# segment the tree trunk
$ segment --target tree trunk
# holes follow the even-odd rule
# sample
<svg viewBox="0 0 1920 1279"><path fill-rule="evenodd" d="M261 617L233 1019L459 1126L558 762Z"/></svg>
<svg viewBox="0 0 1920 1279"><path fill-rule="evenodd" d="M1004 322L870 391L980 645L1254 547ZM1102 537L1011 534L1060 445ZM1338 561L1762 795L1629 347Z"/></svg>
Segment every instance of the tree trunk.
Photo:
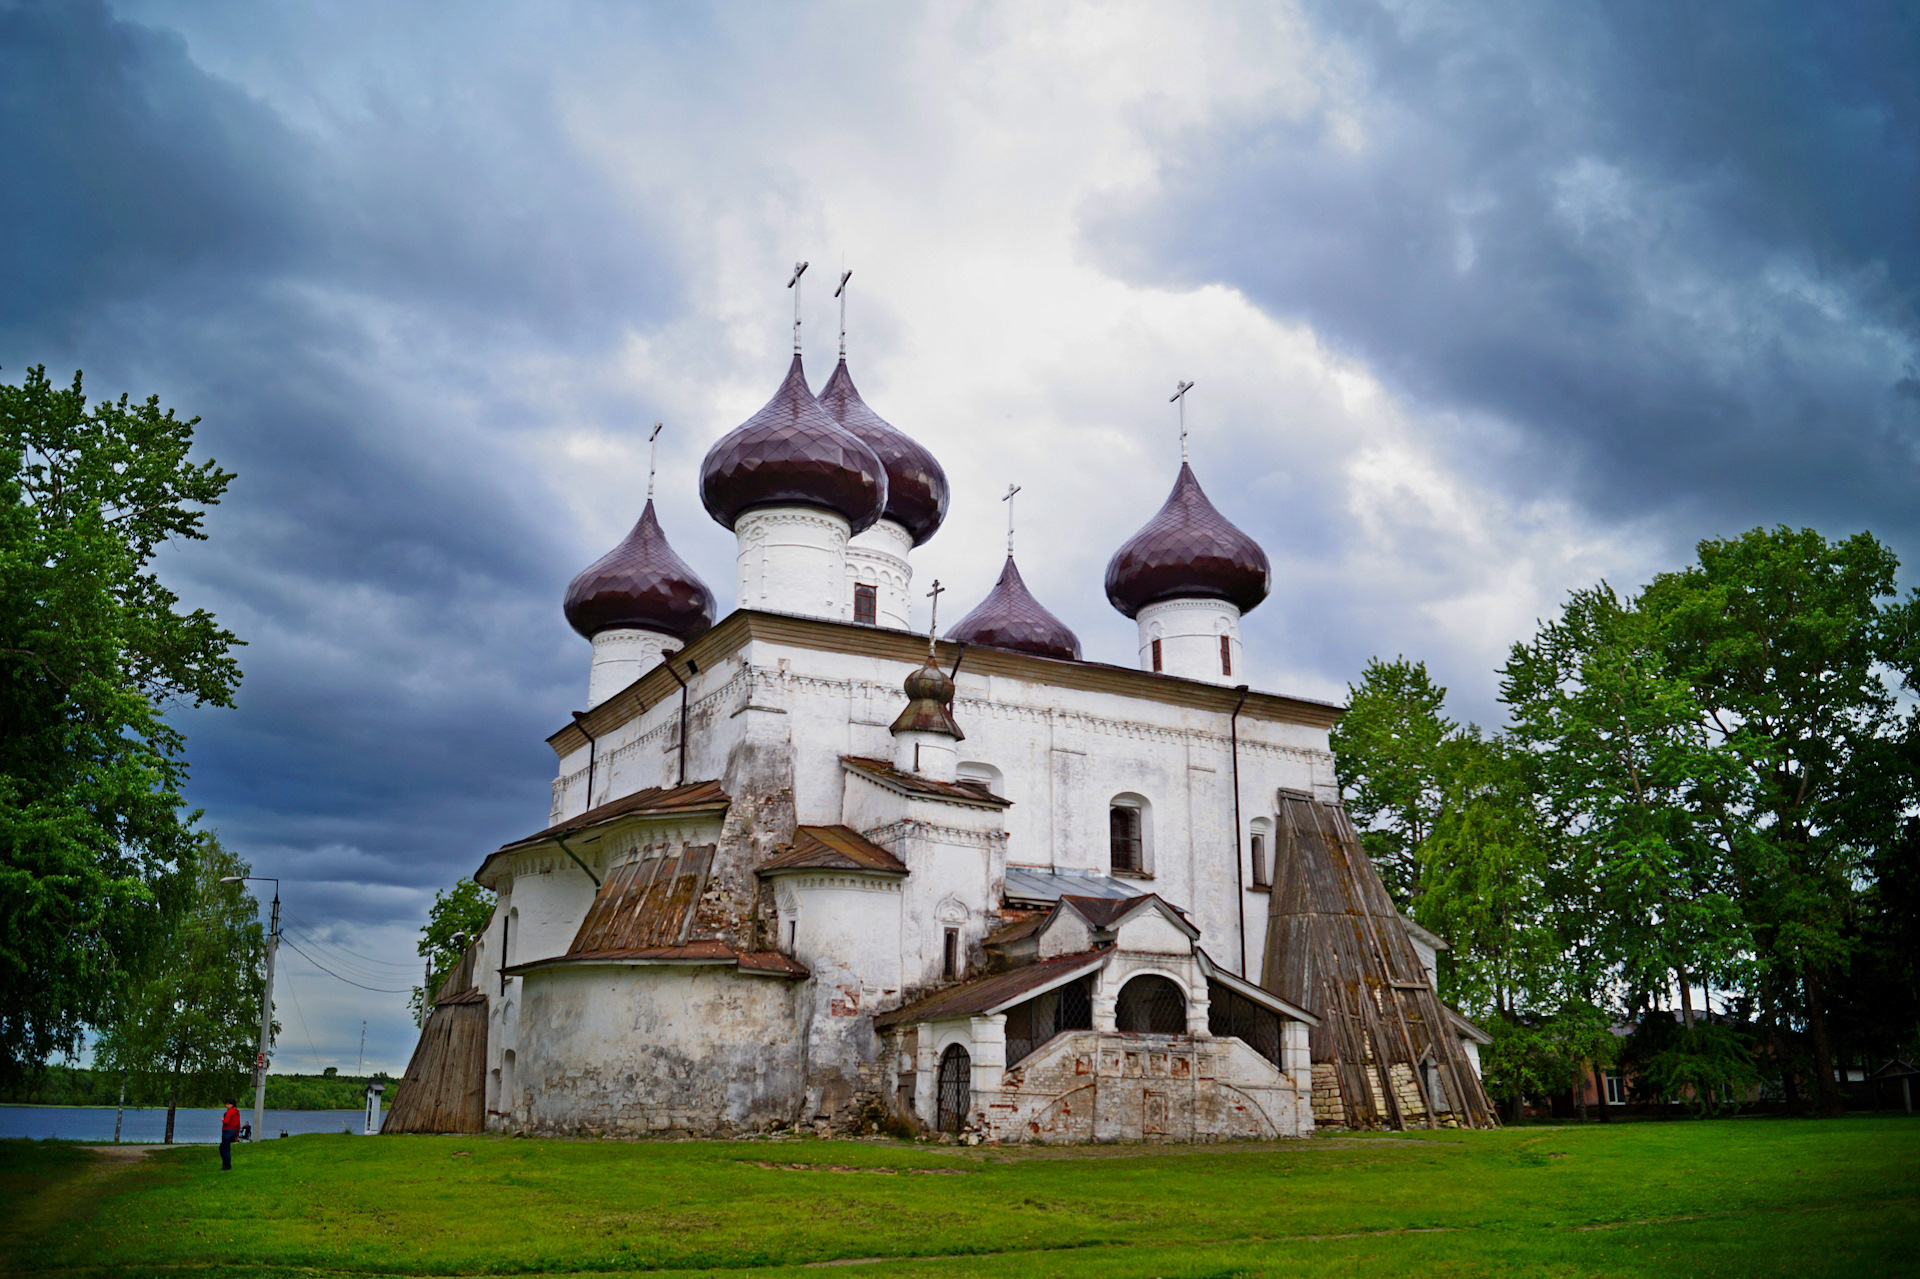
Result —
<svg viewBox="0 0 1920 1279"><path fill-rule="evenodd" d="M1604 1123L1609 1122L1609 1101L1606 1093L1604 1071L1599 1064L1595 1063L1592 1068L1599 1104L1599 1114L1600 1122Z"/></svg>
<svg viewBox="0 0 1920 1279"><path fill-rule="evenodd" d="M167 1117L165 1123L164 1144L174 1144L175 1125L178 1082L178 1069L170 1077Z"/></svg>
<svg viewBox="0 0 1920 1279"><path fill-rule="evenodd" d="M1803 963L1802 971L1809 1027L1813 1042L1817 1080L1819 1115L1823 1117L1836 1117L1844 1114L1845 1108L1835 1076L1833 1053L1827 1031L1823 992L1818 978L1810 965Z"/></svg>
<svg viewBox="0 0 1920 1279"><path fill-rule="evenodd" d="M126 1088L126 1076L124 1071L120 1082L119 1101L116 1116L115 1132L113 1140L115 1144L119 1144L121 1140L122 1126L124 1111Z"/></svg>
<svg viewBox="0 0 1920 1279"><path fill-rule="evenodd" d="M1676 969L1679 985L1683 1015L1683 1023L1690 1032L1694 1026L1694 1010L1691 995L1690 980L1684 967Z"/></svg>
<svg viewBox="0 0 1920 1279"><path fill-rule="evenodd" d="M1788 1115L1800 1114L1801 1106L1793 1046L1788 1032L1783 1021L1777 1021L1775 1028L1775 1043L1781 1065L1786 1111Z"/></svg>

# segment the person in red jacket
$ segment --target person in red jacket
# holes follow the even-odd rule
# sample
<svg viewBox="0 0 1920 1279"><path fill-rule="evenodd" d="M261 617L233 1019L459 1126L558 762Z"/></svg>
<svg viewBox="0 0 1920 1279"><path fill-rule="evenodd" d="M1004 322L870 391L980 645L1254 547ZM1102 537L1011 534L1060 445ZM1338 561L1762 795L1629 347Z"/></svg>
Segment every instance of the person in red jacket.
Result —
<svg viewBox="0 0 1920 1279"><path fill-rule="evenodd" d="M223 1170L231 1170L231 1149L240 1132L241 1121L235 1100L230 1098L226 1102L227 1108L222 1118L220 1149Z"/></svg>

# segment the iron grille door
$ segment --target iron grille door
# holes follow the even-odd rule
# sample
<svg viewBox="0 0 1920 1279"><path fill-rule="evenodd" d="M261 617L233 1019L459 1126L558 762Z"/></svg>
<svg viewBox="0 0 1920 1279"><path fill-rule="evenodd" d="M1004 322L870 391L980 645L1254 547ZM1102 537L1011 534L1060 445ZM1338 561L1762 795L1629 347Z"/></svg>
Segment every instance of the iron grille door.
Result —
<svg viewBox="0 0 1920 1279"><path fill-rule="evenodd" d="M938 1084L938 1102L937 1127L940 1132L960 1133L970 1109L970 1085L971 1067L970 1056L964 1048L954 1044L947 1049L941 1060Z"/></svg>

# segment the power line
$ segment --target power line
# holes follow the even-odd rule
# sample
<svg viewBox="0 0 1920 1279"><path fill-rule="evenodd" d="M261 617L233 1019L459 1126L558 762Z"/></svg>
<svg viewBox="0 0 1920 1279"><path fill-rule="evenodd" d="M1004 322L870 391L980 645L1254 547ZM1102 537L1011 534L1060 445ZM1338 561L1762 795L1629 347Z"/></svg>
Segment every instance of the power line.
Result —
<svg viewBox="0 0 1920 1279"><path fill-rule="evenodd" d="M293 982L289 979L286 986L290 998L297 1018L300 1022L304 1037L308 1040L310 1050L317 1070L324 1070L324 1066L312 1039L309 1025L305 1021L303 1012L299 1005Z"/></svg>
<svg viewBox="0 0 1920 1279"><path fill-rule="evenodd" d="M415 965L411 963L397 963L350 949L337 942L321 938L318 926L288 911L283 911L283 919L292 922L311 937L316 945L321 945L353 957L365 963L403 970L411 970Z"/></svg>
<svg viewBox="0 0 1920 1279"><path fill-rule="evenodd" d="M342 976L315 960L292 941L283 937L289 947L322 972L355 987L377 993L411 994L412 988L398 989L369 986Z"/></svg>

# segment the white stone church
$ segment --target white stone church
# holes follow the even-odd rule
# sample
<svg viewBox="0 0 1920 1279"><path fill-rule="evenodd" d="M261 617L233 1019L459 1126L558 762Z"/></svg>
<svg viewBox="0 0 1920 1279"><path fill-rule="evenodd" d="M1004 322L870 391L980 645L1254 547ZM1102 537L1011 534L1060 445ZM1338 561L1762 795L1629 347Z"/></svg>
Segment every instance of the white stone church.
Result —
<svg viewBox="0 0 1920 1279"><path fill-rule="evenodd" d="M866 1130L890 1120L987 1141L1200 1140L1304 1136L1320 1124L1484 1123L1472 1028L1432 997L1434 939L1394 913L1340 812L1328 736L1340 707L1245 686L1241 627L1271 589L1267 555L1213 507L1183 460L1165 505L1129 538L1116 526L1105 591L1139 632L1137 669L1083 661L1079 640L1029 594L1010 554L993 591L937 642L908 630L913 550L939 531L949 490L937 460L862 402L843 358L817 397L797 355L771 402L709 451L699 480L705 509L738 537L736 608L716 623L715 595L668 546L650 499L626 539L572 581L565 616L593 646L586 708L548 738L559 761L546 828L498 848L475 874L498 898L492 923L440 994L388 1129L603 1134Z"/></svg>

